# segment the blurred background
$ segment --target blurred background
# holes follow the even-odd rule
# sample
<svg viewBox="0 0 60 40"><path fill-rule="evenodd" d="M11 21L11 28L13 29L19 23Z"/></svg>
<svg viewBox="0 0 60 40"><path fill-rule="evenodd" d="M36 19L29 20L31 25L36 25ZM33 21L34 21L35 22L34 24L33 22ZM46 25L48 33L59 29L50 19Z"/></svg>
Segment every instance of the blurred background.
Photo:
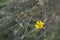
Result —
<svg viewBox="0 0 60 40"><path fill-rule="evenodd" d="M0 0L0 40L60 40L60 0ZM36 29L34 25L35 25L36 21L40 21L40 20L44 22L45 24L44 23L44 28L42 29Z"/></svg>

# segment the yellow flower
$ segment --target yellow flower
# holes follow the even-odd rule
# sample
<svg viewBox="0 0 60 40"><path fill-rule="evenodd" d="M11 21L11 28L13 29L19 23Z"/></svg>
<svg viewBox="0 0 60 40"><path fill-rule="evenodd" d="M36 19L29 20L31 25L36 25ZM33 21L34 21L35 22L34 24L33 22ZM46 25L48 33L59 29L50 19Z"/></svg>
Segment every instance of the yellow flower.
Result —
<svg viewBox="0 0 60 40"><path fill-rule="evenodd" d="M42 29L43 28L44 22L40 21L37 21L35 25L35 28L38 29Z"/></svg>

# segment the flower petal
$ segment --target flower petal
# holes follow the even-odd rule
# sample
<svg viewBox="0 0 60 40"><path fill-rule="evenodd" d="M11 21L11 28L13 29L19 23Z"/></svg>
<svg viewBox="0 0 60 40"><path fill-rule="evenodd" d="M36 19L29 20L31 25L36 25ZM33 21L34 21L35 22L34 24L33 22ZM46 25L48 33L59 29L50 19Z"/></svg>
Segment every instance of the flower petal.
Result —
<svg viewBox="0 0 60 40"><path fill-rule="evenodd" d="M39 22L38 21L35 23L39 25Z"/></svg>
<svg viewBox="0 0 60 40"><path fill-rule="evenodd" d="M34 28L39 29L39 26L37 25L34 26L36 27Z"/></svg>

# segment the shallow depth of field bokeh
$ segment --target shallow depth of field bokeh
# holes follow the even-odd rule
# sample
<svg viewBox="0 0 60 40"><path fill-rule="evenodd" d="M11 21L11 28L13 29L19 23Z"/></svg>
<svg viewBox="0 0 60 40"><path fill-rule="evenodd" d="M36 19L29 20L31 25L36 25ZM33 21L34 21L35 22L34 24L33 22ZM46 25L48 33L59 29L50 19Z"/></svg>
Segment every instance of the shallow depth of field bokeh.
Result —
<svg viewBox="0 0 60 40"><path fill-rule="evenodd" d="M0 0L0 40L60 40L60 0Z"/></svg>

